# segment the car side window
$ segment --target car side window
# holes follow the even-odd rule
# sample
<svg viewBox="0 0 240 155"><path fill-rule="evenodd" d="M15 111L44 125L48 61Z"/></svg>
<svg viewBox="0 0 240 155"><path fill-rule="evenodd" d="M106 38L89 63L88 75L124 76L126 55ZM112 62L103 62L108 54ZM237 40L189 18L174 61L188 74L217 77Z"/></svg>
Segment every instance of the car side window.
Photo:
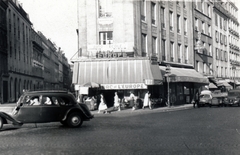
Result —
<svg viewBox="0 0 240 155"><path fill-rule="evenodd" d="M27 105L40 105L40 97L38 96L26 96L23 103Z"/></svg>
<svg viewBox="0 0 240 155"><path fill-rule="evenodd" d="M59 101L60 99L59 104L63 106L67 106L72 105L72 104L71 100L67 97L63 96L64 97L59 97Z"/></svg>
<svg viewBox="0 0 240 155"><path fill-rule="evenodd" d="M43 96L42 101L43 105L52 105L52 103L51 96Z"/></svg>

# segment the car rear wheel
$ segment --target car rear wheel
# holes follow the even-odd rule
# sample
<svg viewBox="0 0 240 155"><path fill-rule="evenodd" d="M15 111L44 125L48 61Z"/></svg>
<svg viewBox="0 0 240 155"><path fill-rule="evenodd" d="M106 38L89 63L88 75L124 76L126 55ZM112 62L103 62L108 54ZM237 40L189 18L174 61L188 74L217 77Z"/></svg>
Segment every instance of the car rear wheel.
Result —
<svg viewBox="0 0 240 155"><path fill-rule="evenodd" d="M1 116L0 118L0 129L2 129L3 125L3 120Z"/></svg>
<svg viewBox="0 0 240 155"><path fill-rule="evenodd" d="M67 119L67 125L70 127L74 127L72 128L79 127L81 126L83 121L82 117L79 113L75 112L74 112L70 114Z"/></svg>

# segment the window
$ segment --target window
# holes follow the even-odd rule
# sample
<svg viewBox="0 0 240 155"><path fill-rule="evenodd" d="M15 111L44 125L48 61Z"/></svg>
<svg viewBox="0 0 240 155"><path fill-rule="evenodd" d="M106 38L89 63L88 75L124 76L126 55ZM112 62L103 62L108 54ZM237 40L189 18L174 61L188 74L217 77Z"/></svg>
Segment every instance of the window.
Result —
<svg viewBox="0 0 240 155"><path fill-rule="evenodd" d="M203 73L206 73L207 67L206 63L204 61L203 63Z"/></svg>
<svg viewBox="0 0 240 155"><path fill-rule="evenodd" d="M111 31L108 31L104 32L99 32L99 44L102 45L112 44L113 42L113 32Z"/></svg>
<svg viewBox="0 0 240 155"><path fill-rule="evenodd" d="M182 61L182 48L181 44L178 44L178 53L179 51L178 56L179 54L178 59L178 63L181 63Z"/></svg>
<svg viewBox="0 0 240 155"><path fill-rule="evenodd" d="M209 44L209 55L212 56L212 46L213 45Z"/></svg>
<svg viewBox="0 0 240 155"><path fill-rule="evenodd" d="M143 0L141 2L141 19L142 21L146 21L146 2L147 1Z"/></svg>
<svg viewBox="0 0 240 155"><path fill-rule="evenodd" d="M151 9L152 23L154 25L156 25L156 4L152 2L151 3Z"/></svg>
<svg viewBox="0 0 240 155"><path fill-rule="evenodd" d="M162 27L165 28L165 8L161 7L161 14L160 12L161 16L161 19Z"/></svg>
<svg viewBox="0 0 240 155"><path fill-rule="evenodd" d="M187 35L187 18L184 18L184 35Z"/></svg>
<svg viewBox="0 0 240 155"><path fill-rule="evenodd" d="M211 18L211 9L209 4L207 4L208 17L209 15Z"/></svg>
<svg viewBox="0 0 240 155"><path fill-rule="evenodd" d="M184 52L185 56L185 63L188 63L188 46L185 46L185 54Z"/></svg>
<svg viewBox="0 0 240 155"><path fill-rule="evenodd" d="M142 34L141 42L142 48L142 54L143 58L145 56L147 56L147 35L146 34Z"/></svg>
<svg viewBox="0 0 240 155"><path fill-rule="evenodd" d="M175 53L174 48L174 42L171 41L170 44L170 61L173 62L174 62L174 57Z"/></svg>
<svg viewBox="0 0 240 155"><path fill-rule="evenodd" d="M219 15L215 14L215 25L218 26L218 16Z"/></svg>
<svg viewBox="0 0 240 155"><path fill-rule="evenodd" d="M219 60L219 52L217 47L216 50L216 60Z"/></svg>
<svg viewBox="0 0 240 155"><path fill-rule="evenodd" d="M171 10L169 13L170 26L170 30L173 31L173 12Z"/></svg>
<svg viewBox="0 0 240 155"><path fill-rule="evenodd" d="M199 72L200 70L199 61L196 61L196 71Z"/></svg>
<svg viewBox="0 0 240 155"><path fill-rule="evenodd" d="M211 25L208 25L208 35L211 36Z"/></svg>
<svg viewBox="0 0 240 155"><path fill-rule="evenodd" d="M177 15L177 32L180 33L181 31L181 16L179 15Z"/></svg>
<svg viewBox="0 0 240 155"><path fill-rule="evenodd" d="M222 17L218 17L220 18L220 29L222 29Z"/></svg>
<svg viewBox="0 0 240 155"><path fill-rule="evenodd" d="M209 68L210 72L209 72L211 76L213 73L213 68L211 67L213 67L211 63L209 63Z"/></svg>
<svg viewBox="0 0 240 155"><path fill-rule="evenodd" d="M205 30L205 22L202 22L202 33L206 34L205 33L206 31Z"/></svg>
<svg viewBox="0 0 240 155"><path fill-rule="evenodd" d="M218 31L215 32L216 42L220 41L219 40Z"/></svg>
<svg viewBox="0 0 240 155"><path fill-rule="evenodd" d="M162 59L163 61L166 60L166 54L167 56L166 51L167 51L166 48L167 47L166 44L166 40L164 39L162 39Z"/></svg>
<svg viewBox="0 0 240 155"><path fill-rule="evenodd" d="M203 1L201 2L202 6L202 12L205 13L205 6L204 8L205 2Z"/></svg>
<svg viewBox="0 0 240 155"><path fill-rule="evenodd" d="M198 18L195 18L195 30L198 31Z"/></svg>
<svg viewBox="0 0 240 155"><path fill-rule="evenodd" d="M157 54L158 56L157 51L157 38L156 37L152 37L152 54L156 56Z"/></svg>
<svg viewBox="0 0 240 155"><path fill-rule="evenodd" d="M99 8L99 18L106 17L112 17L112 0L98 0Z"/></svg>

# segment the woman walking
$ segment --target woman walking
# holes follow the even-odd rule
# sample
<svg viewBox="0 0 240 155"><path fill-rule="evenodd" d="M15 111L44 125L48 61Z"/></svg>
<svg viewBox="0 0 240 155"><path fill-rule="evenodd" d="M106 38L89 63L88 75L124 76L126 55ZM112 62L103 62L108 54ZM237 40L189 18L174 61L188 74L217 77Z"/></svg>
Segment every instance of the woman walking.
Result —
<svg viewBox="0 0 240 155"><path fill-rule="evenodd" d="M98 113L100 113L100 111L103 111L103 114L108 113L109 113L107 110L107 106L105 102L105 100L103 96L103 94L100 94L101 99L100 97L100 103L98 109Z"/></svg>

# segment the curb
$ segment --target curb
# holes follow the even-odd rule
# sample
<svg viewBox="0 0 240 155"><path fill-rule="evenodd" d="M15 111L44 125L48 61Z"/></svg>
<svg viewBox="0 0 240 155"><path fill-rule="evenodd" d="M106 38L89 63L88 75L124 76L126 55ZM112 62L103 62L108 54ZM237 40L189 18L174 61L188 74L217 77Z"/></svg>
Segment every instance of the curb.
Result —
<svg viewBox="0 0 240 155"><path fill-rule="evenodd" d="M169 107L171 108L167 107L162 107L151 109L147 108L143 109L139 109L133 110L130 108L131 109L126 109L119 111L115 110L117 111L111 111L111 114L119 114L117 115L126 114L131 114L148 113L164 112L168 112L182 110L193 109L193 105L191 104L184 104L186 105L175 106ZM98 110L94 110L96 111L91 111L91 113L95 116L100 115L104 115L103 112L98 113Z"/></svg>

